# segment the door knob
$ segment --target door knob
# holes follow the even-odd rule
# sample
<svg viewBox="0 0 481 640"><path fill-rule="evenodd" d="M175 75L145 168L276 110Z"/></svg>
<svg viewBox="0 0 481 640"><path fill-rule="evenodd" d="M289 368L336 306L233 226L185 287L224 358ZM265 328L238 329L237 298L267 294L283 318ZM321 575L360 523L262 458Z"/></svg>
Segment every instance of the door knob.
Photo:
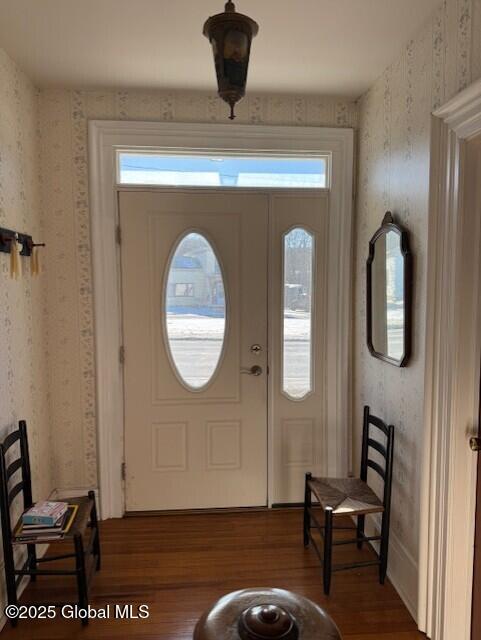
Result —
<svg viewBox="0 0 481 640"><path fill-rule="evenodd" d="M479 437L474 437L474 436L469 439L469 444L470 448L473 452L477 452L481 450L481 438Z"/></svg>
<svg viewBox="0 0 481 640"><path fill-rule="evenodd" d="M246 374L255 376L259 376L261 375L263 371L262 367L258 366L259 365L255 365L249 368L241 368L240 372L242 373L240 374Z"/></svg>

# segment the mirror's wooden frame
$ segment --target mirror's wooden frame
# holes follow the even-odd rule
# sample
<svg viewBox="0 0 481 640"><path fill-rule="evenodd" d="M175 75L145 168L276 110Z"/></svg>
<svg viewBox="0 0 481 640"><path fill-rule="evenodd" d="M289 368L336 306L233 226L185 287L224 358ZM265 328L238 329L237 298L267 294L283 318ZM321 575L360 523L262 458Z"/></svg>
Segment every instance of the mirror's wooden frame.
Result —
<svg viewBox="0 0 481 640"><path fill-rule="evenodd" d="M410 250L408 232L395 222L392 214L389 210L384 216L381 227L378 229L369 242L369 255L367 261L367 284L366 288L367 296L367 342L369 350L372 356L398 367L403 367L407 365L411 353L412 339L412 254ZM375 244L378 238L392 230L400 236L401 251L404 261L404 310L405 314L404 331L404 351L401 359L396 359L376 351L373 345L372 334L372 265L375 253Z"/></svg>

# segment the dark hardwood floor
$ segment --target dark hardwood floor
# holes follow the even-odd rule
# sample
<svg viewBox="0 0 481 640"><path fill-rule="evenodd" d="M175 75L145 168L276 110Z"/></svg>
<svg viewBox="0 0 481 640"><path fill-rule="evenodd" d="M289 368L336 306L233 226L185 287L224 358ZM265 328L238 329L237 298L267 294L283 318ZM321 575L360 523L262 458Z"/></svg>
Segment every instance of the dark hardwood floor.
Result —
<svg viewBox="0 0 481 640"><path fill-rule="evenodd" d="M304 550L302 543L302 513L299 509L255 512L140 517L101 522L103 569L94 576L90 603L96 608L111 604L148 604L151 616L145 620L94 620L83 629L79 621L61 620L21 621L15 630L7 626L2 633L3 640L30 640L84 639L115 640L137 638L144 640L191 640L194 626L201 613L219 597L234 590L250 587L273 586L298 592L324 607L332 615L346 640L412 640L426 637L416 631L416 625L390 583L379 585L376 567L334 574L331 595L324 598L319 564L312 549ZM58 584L58 578L44 577L29 585L22 598L23 602L50 599L63 600L73 594L71 577ZM353 545L334 548L335 559L346 561L370 554L370 550L358 551Z"/></svg>

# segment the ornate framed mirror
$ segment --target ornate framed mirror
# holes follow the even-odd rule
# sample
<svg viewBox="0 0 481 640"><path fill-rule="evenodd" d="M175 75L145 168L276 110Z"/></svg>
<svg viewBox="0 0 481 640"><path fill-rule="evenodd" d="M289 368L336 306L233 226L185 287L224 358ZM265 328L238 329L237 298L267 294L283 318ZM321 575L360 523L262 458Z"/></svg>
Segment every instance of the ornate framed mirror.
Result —
<svg viewBox="0 0 481 640"><path fill-rule="evenodd" d="M380 227L369 242L369 256L367 262L367 341L370 352L373 356L399 367L406 366L411 352L412 277L412 255L410 251L408 233L399 225L395 223L391 212L387 212Z"/></svg>

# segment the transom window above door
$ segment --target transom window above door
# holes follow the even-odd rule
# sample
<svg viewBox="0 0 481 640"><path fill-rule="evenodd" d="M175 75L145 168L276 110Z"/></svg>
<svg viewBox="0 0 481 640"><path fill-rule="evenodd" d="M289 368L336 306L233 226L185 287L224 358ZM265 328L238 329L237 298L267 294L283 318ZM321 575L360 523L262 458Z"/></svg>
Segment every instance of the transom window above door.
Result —
<svg viewBox="0 0 481 640"><path fill-rule="evenodd" d="M197 186L201 187L254 188L327 188L329 180L329 156L313 155L239 155L222 153L218 154L175 154L155 152L146 152L118 151L117 164L118 183L128 185Z"/></svg>

